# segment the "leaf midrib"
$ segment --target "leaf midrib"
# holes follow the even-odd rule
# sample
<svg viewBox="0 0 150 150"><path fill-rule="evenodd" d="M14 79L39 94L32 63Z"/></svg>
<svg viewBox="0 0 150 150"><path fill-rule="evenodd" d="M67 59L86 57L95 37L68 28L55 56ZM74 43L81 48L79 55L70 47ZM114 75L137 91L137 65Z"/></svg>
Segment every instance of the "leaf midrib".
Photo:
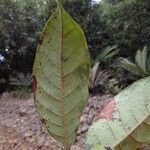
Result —
<svg viewBox="0 0 150 150"><path fill-rule="evenodd" d="M61 47L60 51L61 49L60 56L60 68L61 80L60 84L61 98L61 106L62 122L64 130L64 135L65 139L64 142L64 146L67 150L69 146L67 142L69 141L67 141L68 135L66 123L65 111L63 110L65 110L64 107L64 90L63 86L64 87L63 72L63 53L64 49L63 44L63 21L61 9L62 9L59 3L58 8L59 15L61 32L60 36L61 34L60 40L61 38Z"/></svg>

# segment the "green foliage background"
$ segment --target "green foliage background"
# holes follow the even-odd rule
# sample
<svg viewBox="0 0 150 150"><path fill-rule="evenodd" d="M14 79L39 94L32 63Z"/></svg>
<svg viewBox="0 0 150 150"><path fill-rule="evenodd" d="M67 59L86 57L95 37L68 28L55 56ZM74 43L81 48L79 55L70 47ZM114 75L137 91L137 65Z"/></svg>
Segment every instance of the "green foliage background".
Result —
<svg viewBox="0 0 150 150"><path fill-rule="evenodd" d="M108 46L117 46L120 51L119 52L118 56L134 59L135 54L138 49L143 49L143 47L147 45L148 49L150 45L150 0L144 0L140 1L138 0L103 0L98 4L94 4L93 0L63 0L63 5L64 7L76 21L80 24L84 31L86 36L91 57L94 60L101 52L104 49ZM37 45L39 41L39 37L44 24L55 8L55 0L1 0L0 3L0 55L4 56L5 60L0 62L0 79L4 77L7 82L9 79L9 75L13 74L15 71L20 72L27 73L32 71L33 62ZM103 68L107 68L108 64L113 64L107 61Z"/></svg>
<svg viewBox="0 0 150 150"><path fill-rule="evenodd" d="M100 6L101 12L102 10L101 19L105 21L107 30L108 30L111 35L115 45L116 43L120 48L121 49L120 54L123 56L130 57L128 56L134 57L134 55L137 50L137 49L141 49L146 45L150 46L150 1L148 0L141 0L143 1L135 0L116 0L109 2L107 0L103 0L101 5Z"/></svg>

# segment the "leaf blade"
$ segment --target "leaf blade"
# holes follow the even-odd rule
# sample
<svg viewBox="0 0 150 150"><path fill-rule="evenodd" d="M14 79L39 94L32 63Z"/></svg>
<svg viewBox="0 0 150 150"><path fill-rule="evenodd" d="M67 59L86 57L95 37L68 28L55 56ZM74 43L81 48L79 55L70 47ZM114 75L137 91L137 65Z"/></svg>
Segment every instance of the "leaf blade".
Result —
<svg viewBox="0 0 150 150"><path fill-rule="evenodd" d="M103 147L108 146L117 149L121 148L120 149L122 150L129 149L129 147L132 147L132 150L138 146L136 145L140 145L145 144L150 142L150 134L149 117L150 113L149 111L150 97L150 93L148 92L150 87L150 77L148 77L134 83L130 86L124 90L115 97L115 103L113 104L116 104L114 112L111 112L113 117L111 118L106 116L102 118L91 126L88 132L87 139L87 145L94 145L101 142ZM128 145L126 145L126 141L130 141Z"/></svg>
<svg viewBox="0 0 150 150"><path fill-rule="evenodd" d="M82 30L79 26L69 15L63 8L59 3L58 8L50 18L47 23L42 33L42 42L38 46L35 60L33 69L33 73L36 77L37 81L37 88L35 92L35 104L38 111L45 121L45 123L49 131L58 141L62 142L65 148L69 149L70 145L74 142L77 128L79 124L79 117L87 99L88 95L88 90L89 68L90 64L86 41L84 34Z"/></svg>

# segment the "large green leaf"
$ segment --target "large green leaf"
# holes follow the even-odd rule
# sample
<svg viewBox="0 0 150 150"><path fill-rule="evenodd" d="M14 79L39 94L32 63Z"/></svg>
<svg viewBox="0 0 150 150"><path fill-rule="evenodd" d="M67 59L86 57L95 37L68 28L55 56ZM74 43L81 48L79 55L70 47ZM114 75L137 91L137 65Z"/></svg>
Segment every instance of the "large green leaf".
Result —
<svg viewBox="0 0 150 150"><path fill-rule="evenodd" d="M35 102L37 109L39 113L43 118L47 128L51 135L55 137L58 141L62 142L66 150L68 150L75 139L76 134L76 130L79 124L79 118L82 110L88 98L88 91L89 69L89 57L86 40L83 32L79 25L75 22L63 8L59 3L58 8L50 18L46 24L41 36L41 39L37 49L33 70L33 73L37 81L36 91L34 91L35 95Z"/></svg>
<svg viewBox="0 0 150 150"><path fill-rule="evenodd" d="M98 145L98 144L104 148L105 147L110 147L117 150L135 150L141 146L147 143L150 143L150 77L148 77L134 83L130 86L117 95L114 100L111 101L101 113L99 117L100 117L100 119L90 127L89 131L88 131L86 143L87 145L87 149L91 149L94 145Z"/></svg>

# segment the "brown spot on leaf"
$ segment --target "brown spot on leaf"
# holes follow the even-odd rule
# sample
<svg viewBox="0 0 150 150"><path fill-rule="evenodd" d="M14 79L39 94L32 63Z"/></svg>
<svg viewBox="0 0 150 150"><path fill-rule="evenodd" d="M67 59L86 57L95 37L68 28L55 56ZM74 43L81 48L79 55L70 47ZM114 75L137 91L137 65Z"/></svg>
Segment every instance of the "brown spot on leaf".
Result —
<svg viewBox="0 0 150 150"><path fill-rule="evenodd" d="M113 113L115 110L116 104L113 98L106 106L105 108L104 106L104 108L100 114L98 118L101 119L112 119L113 115Z"/></svg>
<svg viewBox="0 0 150 150"><path fill-rule="evenodd" d="M41 121L42 123L46 124L45 120L42 118Z"/></svg>
<svg viewBox="0 0 150 150"><path fill-rule="evenodd" d="M40 46L43 42L43 36L42 34L39 40L39 41Z"/></svg>
<svg viewBox="0 0 150 150"><path fill-rule="evenodd" d="M35 93L37 85L37 81L35 76L33 74L32 79L32 89L33 93Z"/></svg>

